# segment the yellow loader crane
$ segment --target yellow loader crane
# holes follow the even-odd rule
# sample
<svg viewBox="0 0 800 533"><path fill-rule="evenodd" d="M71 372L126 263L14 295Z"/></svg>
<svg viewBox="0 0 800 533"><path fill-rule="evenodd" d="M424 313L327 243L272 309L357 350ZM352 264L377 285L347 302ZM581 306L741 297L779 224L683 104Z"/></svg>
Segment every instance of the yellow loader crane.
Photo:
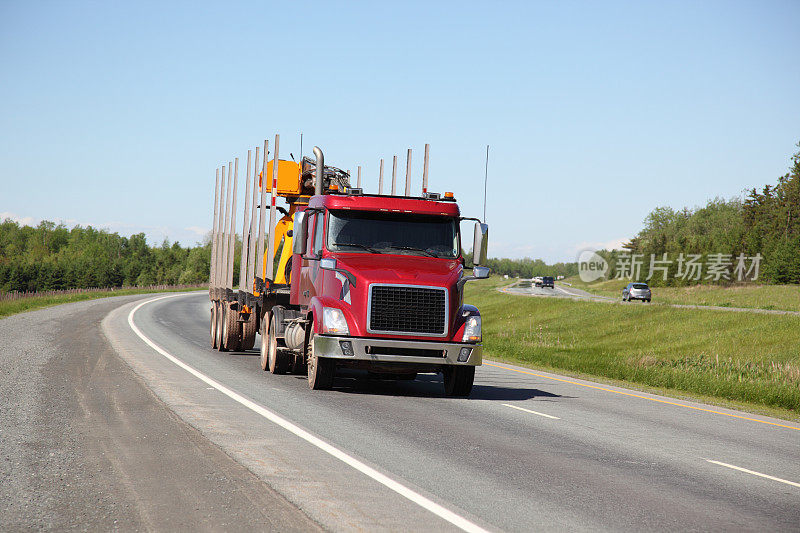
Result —
<svg viewBox="0 0 800 533"><path fill-rule="evenodd" d="M211 345L220 351L247 350L253 348L259 326L260 310L288 299L291 268L293 218L298 206L307 206L309 199L315 193L316 161L304 156L299 162L278 159L280 135L275 135L274 158L269 160L269 142L265 140L260 166L260 147L255 147L255 158L249 149L247 159L245 205L241 238L242 243L238 291L233 289L239 159L229 163L216 171L216 181L210 271L209 294L212 303L211 334ZM343 190L349 187L349 174L335 167L325 166L323 172L325 188ZM276 205L277 198L283 198L289 208ZM276 221L278 211L283 216ZM270 191L270 205L266 203ZM265 232L269 240L265 244Z"/></svg>

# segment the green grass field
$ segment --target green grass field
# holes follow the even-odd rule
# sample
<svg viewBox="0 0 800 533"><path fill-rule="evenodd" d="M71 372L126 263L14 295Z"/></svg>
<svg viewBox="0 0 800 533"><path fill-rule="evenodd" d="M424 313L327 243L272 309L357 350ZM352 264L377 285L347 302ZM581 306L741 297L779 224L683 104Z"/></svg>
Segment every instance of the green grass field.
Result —
<svg viewBox="0 0 800 533"><path fill-rule="evenodd" d="M499 293L496 288L511 282L497 277L483 282L471 282L464 300L479 307L483 317L483 336L486 357L541 368L635 384L678 395L684 393L732 407L741 407L791 419L800 417L800 317L743 313L728 313L710 310L682 309L652 305L624 305L557 298L537 298Z"/></svg>
<svg viewBox="0 0 800 533"><path fill-rule="evenodd" d="M696 285L685 287L652 287L653 303L681 304L778 310L800 311L800 285L736 285L727 287L712 285ZM627 284L628 280L611 280L586 284L576 276L563 280L575 287L598 295L621 298L621 290Z"/></svg>
<svg viewBox="0 0 800 533"><path fill-rule="evenodd" d="M200 290L196 288L184 288L182 289L167 289L163 290L143 289L130 289L69 294L56 295L50 296L37 296L8 301L0 301L0 318L18 313L68 303L117 296L140 294L145 294L157 292L182 292Z"/></svg>

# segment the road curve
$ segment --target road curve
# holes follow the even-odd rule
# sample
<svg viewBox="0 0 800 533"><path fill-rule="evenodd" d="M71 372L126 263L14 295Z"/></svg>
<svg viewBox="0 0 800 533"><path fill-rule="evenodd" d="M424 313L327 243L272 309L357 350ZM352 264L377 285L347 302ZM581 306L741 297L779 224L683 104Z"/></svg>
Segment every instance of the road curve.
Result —
<svg viewBox="0 0 800 533"><path fill-rule="evenodd" d="M439 377L423 376L416 382L379 381L354 373L338 377L333 391L309 391L303 376L273 376L259 369L257 352L221 354L208 348L208 300L204 293L166 297L146 303L122 299L96 307L95 317L111 309L102 322L103 338L90 328L77 327L59 347L63 358L84 367L92 356L81 343L90 335L110 366L118 354L167 407L177 415L171 422L189 424L188 433L200 435L234 463L244 466L272 499L277 517L301 529L317 524L328 530L613 530L624 531L694 529L795 530L800 522L800 424L671 399L489 361L476 373L476 386L470 399L444 398ZM154 477L171 476L170 487L194 482L172 469ZM182 509L187 516L197 516L198 510L188 506ZM91 420L102 432L103 416ZM1 361L15 357L4 349ZM231 478L228 487L237 487L238 478ZM234 529L247 529L245 519Z"/></svg>
<svg viewBox="0 0 800 533"><path fill-rule="evenodd" d="M619 298L614 298L591 293L564 283L556 283L553 288L537 287L531 284L523 286L518 281L510 285L498 288L498 291L507 294L526 296L534 296L564 298L569 298L577 300L585 300L626 305L640 305L644 303L640 301L628 302L623 301ZM737 312L761 314L786 315L800 316L800 312L796 311L720 306L684 304L672 304L660 302L656 299L655 305L666 306L681 309L695 309L728 312Z"/></svg>

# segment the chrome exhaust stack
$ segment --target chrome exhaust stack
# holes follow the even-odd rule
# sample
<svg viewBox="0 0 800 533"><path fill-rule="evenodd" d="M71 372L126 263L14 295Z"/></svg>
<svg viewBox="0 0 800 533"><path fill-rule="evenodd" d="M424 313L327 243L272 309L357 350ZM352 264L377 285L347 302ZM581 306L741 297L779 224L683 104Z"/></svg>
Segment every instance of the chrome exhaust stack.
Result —
<svg viewBox="0 0 800 533"><path fill-rule="evenodd" d="M324 156L322 150L318 147L314 145L313 152L316 158L315 183L315 195L321 195L323 190L324 166Z"/></svg>

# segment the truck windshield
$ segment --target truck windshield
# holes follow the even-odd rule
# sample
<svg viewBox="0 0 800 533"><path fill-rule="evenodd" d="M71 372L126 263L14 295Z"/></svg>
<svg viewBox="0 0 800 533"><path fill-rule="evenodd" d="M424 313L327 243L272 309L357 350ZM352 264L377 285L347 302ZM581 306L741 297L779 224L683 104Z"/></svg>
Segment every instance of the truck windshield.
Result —
<svg viewBox="0 0 800 533"><path fill-rule="evenodd" d="M456 258L459 252L457 227L456 220L450 217L422 215L417 214L335 210L329 212L327 245L329 250L366 253L391 253L424 255L446 258Z"/></svg>

